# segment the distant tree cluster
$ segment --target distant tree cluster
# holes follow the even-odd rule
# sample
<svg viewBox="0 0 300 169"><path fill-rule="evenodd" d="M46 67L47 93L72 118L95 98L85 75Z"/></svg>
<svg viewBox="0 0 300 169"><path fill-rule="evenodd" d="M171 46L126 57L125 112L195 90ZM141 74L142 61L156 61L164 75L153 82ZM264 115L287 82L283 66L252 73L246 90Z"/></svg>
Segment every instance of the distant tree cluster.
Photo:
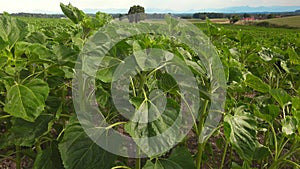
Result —
<svg viewBox="0 0 300 169"><path fill-rule="evenodd" d="M225 14L221 13L209 13L203 12L205 13L197 13L193 14L193 18L200 19L205 20L203 19L210 18L208 19L217 18L224 18L225 16Z"/></svg>
<svg viewBox="0 0 300 169"><path fill-rule="evenodd" d="M128 12L128 16L129 22L132 22L130 23L134 22L136 23L140 21L141 20L142 20L146 19L145 12L145 11L144 7L143 7L139 5L135 5L131 7L130 8Z"/></svg>
<svg viewBox="0 0 300 169"><path fill-rule="evenodd" d="M22 12L18 13L12 13L11 16L15 16L28 17L44 18L57 18L66 17L62 14L50 14L34 13L27 13Z"/></svg>

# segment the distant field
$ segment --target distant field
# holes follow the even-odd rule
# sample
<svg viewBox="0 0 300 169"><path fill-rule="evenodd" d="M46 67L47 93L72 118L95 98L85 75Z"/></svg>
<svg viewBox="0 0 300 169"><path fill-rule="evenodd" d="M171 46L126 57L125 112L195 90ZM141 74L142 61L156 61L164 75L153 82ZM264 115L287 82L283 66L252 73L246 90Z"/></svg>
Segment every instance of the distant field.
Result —
<svg viewBox="0 0 300 169"><path fill-rule="evenodd" d="M210 19L211 22L216 23L226 23L224 24L229 23L229 20L226 18L220 18L218 19ZM188 21L194 23L205 23L206 21L207 20L195 19L185 19Z"/></svg>
<svg viewBox="0 0 300 169"><path fill-rule="evenodd" d="M296 27L300 28L300 16L289 16L291 17L276 18L272 19L268 19L260 21L258 22L262 22L264 21L268 22L272 24L281 25L286 25L292 27Z"/></svg>

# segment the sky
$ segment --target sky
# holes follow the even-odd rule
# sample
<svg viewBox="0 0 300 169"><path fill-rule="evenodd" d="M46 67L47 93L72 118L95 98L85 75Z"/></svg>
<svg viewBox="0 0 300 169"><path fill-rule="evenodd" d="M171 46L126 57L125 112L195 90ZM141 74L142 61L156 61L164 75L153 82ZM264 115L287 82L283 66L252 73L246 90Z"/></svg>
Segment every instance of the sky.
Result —
<svg viewBox="0 0 300 169"><path fill-rule="evenodd" d="M48 13L62 13L59 6L60 2L67 4L69 2L80 9L129 9L133 5L140 5L146 8L168 9L176 11L182 11L202 9L210 9L223 8L235 6L249 6L253 7L264 6L300 6L300 0L10 0L8 1L4 0L0 0L0 12L4 12L3 11L11 13L20 12L30 12L37 13L41 12Z"/></svg>

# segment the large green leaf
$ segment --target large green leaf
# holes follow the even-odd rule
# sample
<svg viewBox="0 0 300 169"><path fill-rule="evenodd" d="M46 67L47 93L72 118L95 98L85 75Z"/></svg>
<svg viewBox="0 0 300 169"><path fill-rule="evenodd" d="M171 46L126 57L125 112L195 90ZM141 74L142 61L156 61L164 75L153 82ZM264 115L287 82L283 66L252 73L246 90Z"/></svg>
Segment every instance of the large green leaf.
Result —
<svg viewBox="0 0 300 169"><path fill-rule="evenodd" d="M62 10L65 15L66 16L76 24L77 24L83 21L83 20L86 16L86 14L84 12L73 6L71 4L65 5L62 3L60 3L61 10Z"/></svg>
<svg viewBox="0 0 300 169"><path fill-rule="evenodd" d="M29 122L21 119L19 118L14 118L10 121L12 121L12 126L4 136L0 138L0 147L4 147L12 145L25 146L32 146L38 138L48 131L49 127L52 124L50 123L54 116L42 114L33 122Z"/></svg>
<svg viewBox="0 0 300 169"><path fill-rule="evenodd" d="M232 145L235 150L236 150L240 157L249 162L253 159L253 155L258 147L259 149L259 144L257 140L256 134L257 128L256 120L253 115L250 114L244 111L242 107L232 110L234 111L234 115L227 114L224 118L224 133L226 137L226 138Z"/></svg>
<svg viewBox="0 0 300 169"><path fill-rule="evenodd" d="M75 63L78 58L78 51L75 50L71 48L64 45L57 45L53 46L53 51L56 55L58 60L58 63L61 65L66 65L72 68L75 66Z"/></svg>
<svg viewBox="0 0 300 169"><path fill-rule="evenodd" d="M46 149L39 152L38 153L34 163L33 169L64 169L60 155L58 150L58 146L56 142L55 141L51 143L49 147L46 148Z"/></svg>
<svg viewBox="0 0 300 169"><path fill-rule="evenodd" d="M59 149L63 162L65 169L93 169L97 168L106 169L110 169L113 165L115 161L116 156L104 150L100 147L87 136L77 119L74 117L72 117L69 122L65 130L65 133L63 139L59 144Z"/></svg>
<svg viewBox="0 0 300 169"><path fill-rule="evenodd" d="M109 56L105 56L102 60L100 65L96 73L96 78L100 80L105 83L108 83L112 81L113 75L115 70L121 62L121 60L117 58Z"/></svg>
<svg viewBox="0 0 300 169"><path fill-rule="evenodd" d="M9 88L8 92L7 93L5 106L3 110L15 117L18 117L28 121L32 122L43 112L45 105L45 101L48 96L49 90L48 84L42 80L40 79L34 79L24 84L16 84Z"/></svg>
<svg viewBox="0 0 300 169"><path fill-rule="evenodd" d="M279 104L282 107L286 106L285 105L291 101L291 97L290 96L285 90L279 88L277 89L271 89L269 92L272 96Z"/></svg>
<svg viewBox="0 0 300 169"><path fill-rule="evenodd" d="M257 91L264 93L268 93L270 89L270 86L262 81L260 78L252 74L247 74L246 77L246 81L245 81L247 85L248 86Z"/></svg>
<svg viewBox="0 0 300 169"><path fill-rule="evenodd" d="M155 163L153 163L149 160L148 160L143 168L144 169L196 169L196 168L191 155L187 149L188 148L183 147L179 147L175 149L174 149L171 154L169 158L165 159L160 159L155 161Z"/></svg>
<svg viewBox="0 0 300 169"><path fill-rule="evenodd" d="M125 130L129 133L136 143L141 149L143 152L151 156L156 152L163 152L168 150L168 147L172 146L177 140L176 139L180 138L179 134L180 126L174 122L179 119L176 118L181 118L179 115L179 106L174 100L168 99L165 107L164 112L159 112L160 115L153 121L146 123L144 121L140 122L136 122L132 121L125 125ZM142 111L148 108L143 101L142 103L135 113L139 113L141 114L136 116L136 121L140 117L143 119L154 115L149 115L150 111ZM162 134L168 130L168 135L172 139L163 138L164 136L160 134ZM151 140L153 139L143 140L146 138L151 138L156 136L157 139ZM160 111L161 108L157 108L156 110ZM169 130L168 129L172 128L172 130Z"/></svg>
<svg viewBox="0 0 300 169"><path fill-rule="evenodd" d="M42 45L37 43L33 44L25 42L17 42L15 46L15 56L20 57L24 54L25 54L30 62L34 62L34 63L38 62L42 63L49 62L57 62L57 58L53 52Z"/></svg>
<svg viewBox="0 0 300 169"><path fill-rule="evenodd" d="M0 48L3 48L2 44L7 44L9 49L11 49L17 41L21 40L25 38L29 31L28 32L27 24L24 22L12 17L5 13L5 14L0 16L0 41L1 43ZM1 42L6 42L4 43Z"/></svg>
<svg viewBox="0 0 300 169"><path fill-rule="evenodd" d="M280 109L278 105L270 104L267 105L260 108L256 105L254 104L252 105L253 109L254 115L262 119L271 123L276 119L280 112Z"/></svg>

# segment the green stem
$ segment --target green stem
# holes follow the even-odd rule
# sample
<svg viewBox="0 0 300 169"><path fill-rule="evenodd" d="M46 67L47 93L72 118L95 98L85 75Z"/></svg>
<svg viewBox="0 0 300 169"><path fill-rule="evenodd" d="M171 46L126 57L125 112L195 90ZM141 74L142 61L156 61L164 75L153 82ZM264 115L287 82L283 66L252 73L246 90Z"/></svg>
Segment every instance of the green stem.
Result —
<svg viewBox="0 0 300 169"><path fill-rule="evenodd" d="M0 119L8 118L12 116L10 115L2 115L4 116L0 116Z"/></svg>
<svg viewBox="0 0 300 169"><path fill-rule="evenodd" d="M278 154L279 156L278 151L278 146L276 134L275 130L272 124L269 123L269 124L271 128L271 130L273 134L274 139L275 153L274 161L277 161L278 159Z"/></svg>
<svg viewBox="0 0 300 169"><path fill-rule="evenodd" d="M287 153L281 157L281 158L276 161L273 162L269 169L277 169L279 164L283 162L286 162L291 163L291 161L286 159L287 158L298 151L300 151L300 148L298 148L296 149L292 151L292 150Z"/></svg>
<svg viewBox="0 0 300 169"><path fill-rule="evenodd" d="M226 143L223 154L221 164L220 169L223 169L226 155L228 147L228 143L226 140Z"/></svg>
<svg viewBox="0 0 300 169"><path fill-rule="evenodd" d="M135 169L141 169L141 158L137 158L136 157ZM136 152L137 150L137 157L140 155L140 149L138 146Z"/></svg>
<svg viewBox="0 0 300 169"><path fill-rule="evenodd" d="M196 166L197 164L197 169L201 169L202 155L204 150L205 144L206 143L198 143L198 151L197 162Z"/></svg>
<svg viewBox="0 0 300 169"><path fill-rule="evenodd" d="M0 100L0 104L3 106L5 106L5 103L1 101Z"/></svg>
<svg viewBox="0 0 300 169"><path fill-rule="evenodd" d="M140 97L143 93L143 89L145 84L146 79L145 78L145 73L141 72L143 73L141 73L139 79L140 77L140 82L138 92L139 92L138 94Z"/></svg>
<svg viewBox="0 0 300 169"><path fill-rule="evenodd" d="M294 162L290 160L284 160L284 162L286 162L296 167L296 168L300 168L300 165L295 162Z"/></svg>
<svg viewBox="0 0 300 169"><path fill-rule="evenodd" d="M209 102L210 101L206 100L205 101L202 111L201 109L199 124L198 122L198 139L201 134L203 127L204 121L206 116L205 113L206 115L206 110ZM198 142L198 154L196 163L197 169L200 169L201 168L202 156L204 150L205 144L205 142L202 143Z"/></svg>
<svg viewBox="0 0 300 169"><path fill-rule="evenodd" d="M128 123L126 122L117 122L105 128L107 130L119 125Z"/></svg>
<svg viewBox="0 0 300 169"><path fill-rule="evenodd" d="M268 127L267 133L266 131L264 139L263 144L263 146L264 144L267 148L269 144L269 141L268 143L270 132ZM266 157L259 161L259 164L261 169L266 168L264 166L266 161L268 161L269 156Z"/></svg>
<svg viewBox="0 0 300 169"><path fill-rule="evenodd" d="M132 88L134 97L138 96L136 94L135 86L132 78L132 77L130 77L130 81Z"/></svg>
<svg viewBox="0 0 300 169"><path fill-rule="evenodd" d="M137 158L136 160L135 169L141 169L141 158Z"/></svg>
<svg viewBox="0 0 300 169"><path fill-rule="evenodd" d="M16 169L21 169L21 159L20 146L16 146Z"/></svg>
<svg viewBox="0 0 300 169"><path fill-rule="evenodd" d="M285 146L289 141L289 139L287 139L283 144L282 143L278 153L280 155L282 152Z"/></svg>

